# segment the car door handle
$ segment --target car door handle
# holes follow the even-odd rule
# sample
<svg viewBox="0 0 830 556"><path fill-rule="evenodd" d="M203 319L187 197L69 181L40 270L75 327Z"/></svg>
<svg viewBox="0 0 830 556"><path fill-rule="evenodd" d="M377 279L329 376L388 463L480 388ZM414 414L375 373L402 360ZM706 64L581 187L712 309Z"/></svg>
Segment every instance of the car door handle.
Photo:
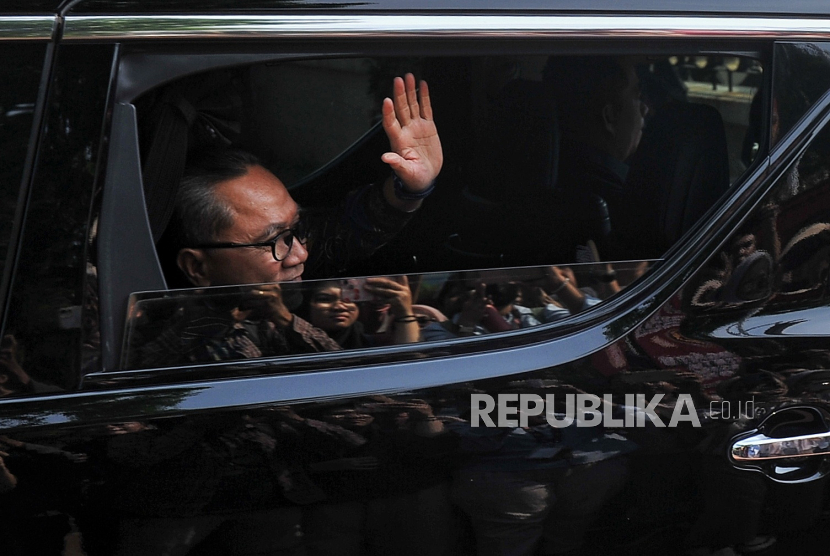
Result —
<svg viewBox="0 0 830 556"><path fill-rule="evenodd" d="M733 443L731 449L731 457L737 462L760 462L787 458L817 456L830 454L830 432L778 438L773 438L760 433L744 438Z"/></svg>

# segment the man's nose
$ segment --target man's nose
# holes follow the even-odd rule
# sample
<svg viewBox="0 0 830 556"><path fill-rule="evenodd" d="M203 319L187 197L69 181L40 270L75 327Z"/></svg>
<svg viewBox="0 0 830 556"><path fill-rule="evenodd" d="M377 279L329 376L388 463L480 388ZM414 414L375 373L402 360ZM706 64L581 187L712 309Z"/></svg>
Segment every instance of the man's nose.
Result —
<svg viewBox="0 0 830 556"><path fill-rule="evenodd" d="M640 101L640 108L641 116L644 118L648 115L649 111L649 105L642 101Z"/></svg>
<svg viewBox="0 0 830 556"><path fill-rule="evenodd" d="M298 241L294 241L291 249L287 257L283 261L282 263L284 267L291 267L304 263L308 257L308 252L305 246Z"/></svg>

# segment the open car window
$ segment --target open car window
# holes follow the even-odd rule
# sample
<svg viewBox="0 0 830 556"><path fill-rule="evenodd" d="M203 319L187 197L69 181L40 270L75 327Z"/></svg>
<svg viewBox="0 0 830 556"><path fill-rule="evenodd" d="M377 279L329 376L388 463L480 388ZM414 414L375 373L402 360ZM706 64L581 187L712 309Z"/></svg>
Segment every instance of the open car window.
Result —
<svg viewBox="0 0 830 556"><path fill-rule="evenodd" d="M159 141L169 149L185 149L174 162L207 148L230 146L250 151L287 186L296 202L305 207L336 206L353 189L386 179L391 169L380 160L390 143L379 124L382 98L391 94L392 77L410 72L430 83L436 123L447 158L435 192L406 233L400 235L370 264L353 273L392 273L515 265L575 263L576 247L593 238L604 260L660 258L750 167L764 146L763 102L764 66L759 55L725 52L720 55L632 55L645 118L638 149L619 155L626 168L616 177L587 184L570 163L587 138L570 136L591 121L590 109L569 98L587 98L583 90L615 86L603 73L589 71L601 57L552 55L407 58L352 58L259 63L199 73L151 90L136 100L146 183L156 175L154 164L170 165L170 155L159 162L151 158ZM171 105L189 115L185 142L163 138L165 120L158 116L160 108ZM148 183L151 224L156 222L154 191ZM527 237L549 237L543 245L527 243ZM401 261L415 258L419 266L402 269ZM606 132L601 127L593 126L592 139Z"/></svg>
<svg viewBox="0 0 830 556"><path fill-rule="evenodd" d="M134 98L122 98L123 121L136 125L143 191L152 239L148 256L157 260L156 278L143 285L139 274L108 280L114 284L112 353L104 358L106 370L170 365L172 360L152 360L143 344L174 334L190 334L179 317L215 297L214 285L272 283L302 276L304 281L364 276L403 277L427 286L432 276L444 276L449 283L473 269L484 273L513 268L605 268L603 292L596 289L592 272L573 278L574 286L589 288L588 304L561 313L568 317L608 298L607 286L625 287L660 260L762 158L768 148L766 55L762 50L665 52L665 45L656 53L628 51L624 56L576 55L558 53L463 56L351 57L283 60L258 53L250 61L162 80L157 87L141 88ZM292 229L302 221L311 230L303 265L296 275L245 274L244 256L269 258L266 230L229 237L227 223L202 222L206 237L179 242L176 205L179 184L200 154L230 150L253 154L256 165L285 185L286 196L298 207L278 229ZM392 210L387 204L394 179L383 154L395 150L381 121L383 99L393 93L392 80L409 72L427 82L444 165L418 210L408 213ZM196 281L183 270L179 256L183 248L206 252L210 258L237 256L220 281ZM444 340L497 332L467 321L417 331L417 341ZM555 296L550 283L540 292L522 285L522 301L530 316L524 321L545 324L538 295ZM449 311L439 301L414 302L442 313L449 323L461 310ZM506 272L491 288L524 279ZM141 250L135 246L127 259L112 266L134 264ZM355 349L381 346L388 339L352 345ZM603 124L601 106L610 106L611 113ZM406 184L398 183L394 195L406 194ZM593 139L618 142L608 148ZM202 354L197 360L226 360ZM139 66L144 58L124 59ZM112 257L125 257L113 246ZM467 292L480 289L467 282ZM249 352L264 357L262 349Z"/></svg>
<svg viewBox="0 0 830 556"><path fill-rule="evenodd" d="M34 114L42 63L44 54L44 46L38 45L9 43L1 46L0 51L7 62L2 69L3 82L16 85L0 87L0 169L0 270L4 270L12 236L12 231L19 200L21 182L24 171L23 165L25 161Z"/></svg>
<svg viewBox="0 0 830 556"><path fill-rule="evenodd" d="M373 58L318 59L284 63L260 64L238 70L245 83L240 85L239 92L245 103L240 115L242 130L239 146L255 151L265 164L291 189L307 181L322 170L347 156L350 148L358 148L360 140L380 122L379 104L388 93L392 77L410 71L420 76L419 60L410 60L406 63L386 62Z"/></svg>

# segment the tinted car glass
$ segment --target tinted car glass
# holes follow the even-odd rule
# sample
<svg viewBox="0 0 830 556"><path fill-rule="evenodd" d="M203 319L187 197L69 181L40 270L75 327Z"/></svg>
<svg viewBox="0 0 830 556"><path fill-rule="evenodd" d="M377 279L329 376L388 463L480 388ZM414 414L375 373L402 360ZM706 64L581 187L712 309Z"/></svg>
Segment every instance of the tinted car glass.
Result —
<svg viewBox="0 0 830 556"><path fill-rule="evenodd" d="M723 118L729 153L730 182L736 182L751 164L760 149L762 117L759 109L763 98L762 91L764 87L764 68L760 61L743 55L691 56L671 57L668 61L676 67L690 100L716 107ZM652 73L659 73L659 67L653 67Z"/></svg>
<svg viewBox="0 0 830 556"><path fill-rule="evenodd" d="M291 190L297 201L306 206L333 205L348 188L382 179L387 169L369 149L385 150L383 132L371 126L379 117L379 105L395 73L423 68L422 76L437 82L436 115L445 146L452 151L439 194L465 192L467 205L472 198L481 201L473 210L487 212L492 202L526 213L524 223L499 212L489 217L494 227L506 230L491 238L489 229L477 232L457 214L442 214L433 206L417 219L448 230L443 238L430 238L429 244L443 243L454 260L431 260L437 252L419 253L413 244L396 250L413 254L426 266L418 270L441 270L460 263L474 265L490 257L511 264L564 262L574 255L552 249L540 259L511 239L546 232L534 213L541 195L556 194L561 133L551 92L546 92L542 76L547 56L443 59L361 59L290 62L257 65L190 77L165 89L178 89L192 106L219 127L220 142L252 150ZM761 61L742 55L723 56L665 56L640 65L644 101L651 106L641 148L633 159L629 188L624 200L610 192L605 200L614 216L613 233L624 236L615 252L599 249L603 258L640 259L659 257L751 165L759 148L757 130L761 117L749 114L764 80ZM137 99L144 154L149 150L152 107L164 90ZM634 217L631 212L640 199L658 200L658 209ZM707 162L697 172L708 172L707 177L691 178L693 172L682 164L696 164L695 156ZM639 238L631 223L644 220L654 228ZM557 231L560 236L580 235L576 222ZM293 74L314 76L314 95L304 79L294 79ZM684 185L675 173L701 182L700 186ZM370 269L363 270L399 272L402 268ZM189 150L199 150L197 133ZM186 90L198 83L198 95ZM488 243L485 253L478 253L481 243ZM330 131L336 113L339 126ZM502 160L494 164L493 153Z"/></svg>
<svg viewBox="0 0 830 556"><path fill-rule="evenodd" d="M612 284L604 280L611 265L601 264L470 271L414 275L349 278L325 280L138 293L130 296L121 367L125 369L174 366L190 363L203 363L359 349L476 337L526 329L557 322L583 312L615 294L649 270L649 262L613 264L617 279ZM372 285L382 288L382 295L372 290Z"/></svg>
<svg viewBox="0 0 830 556"><path fill-rule="evenodd" d="M25 44L5 43L0 45L0 52L5 62L0 70L4 86L0 87L0 154L0 221L0 273L5 269L11 235L19 200L22 180L32 127L34 114L46 48L44 44Z"/></svg>
<svg viewBox="0 0 830 556"><path fill-rule="evenodd" d="M79 379L82 342L93 367L99 347L97 329L97 285L94 258L87 259L91 245L90 234L91 203L95 193L94 181L98 160L112 52L110 47L71 46L61 49L57 56L57 64L47 105L46 132L40 147L21 242L18 267L12 285L5 335L15 341L17 362L33 382L24 391L28 393L73 387Z"/></svg>
<svg viewBox="0 0 830 556"><path fill-rule="evenodd" d="M775 46L775 56L773 118L771 125L772 144L775 144L789 132L793 127L830 88L830 79L827 69L830 64L830 46L826 43L780 43Z"/></svg>
<svg viewBox="0 0 830 556"><path fill-rule="evenodd" d="M344 194L384 180L390 171L378 156L390 147L378 124L380 102L389 92L392 77L412 69L429 81L442 143L449 154L434 194L405 229L366 261L352 260L348 269L338 268L339 276L400 276L403 269L420 285L429 271L578 262L572 286L583 288L589 301L569 311L576 314L613 295L645 272L745 171L760 148L756 143L750 157L744 158L746 141L754 138L750 108L764 86L761 57L725 53L721 56L642 56L630 58L637 72L624 78L637 88L637 109L647 121L624 189L601 184L586 205L575 183L567 183L570 142L563 122L570 119L568 89L597 84L573 82L569 71L583 71L600 58L533 55L447 58L366 58L296 61L245 65L192 75L135 98L145 168L157 143L165 144L158 111L171 97L197 115L188 132L188 152L230 145L256 152L260 163L282 177L294 198L312 214L323 204L331 221L355 199ZM197 306L216 304L231 311L238 304L214 291L188 290L170 297L162 292L133 296L128 315L120 368L176 365L172 358L143 359L135 355L145 343L177 333L180 338L198 336L192 327L183 325L182 314ZM490 280L485 269L481 284L495 291L511 283L518 288L507 305L544 312L538 294L554 296L563 279L519 286L521 275L504 274ZM435 299L425 303L452 322L449 333L420 332L418 340L457 338L461 305L451 310ZM186 286L172 254L163 249L169 237L161 236L159 254L169 285ZM204 352L191 362L244 358L243 351L223 348L213 357ZM478 289L472 278L457 277L469 293ZM479 335L475 323L464 323L463 335ZM530 314L526 321L542 324L546 319ZM517 324L498 331L522 328L522 316L516 316ZM632 260L610 266L601 260ZM273 356L291 353L287 348L270 352ZM319 249L312 234L308 250ZM314 292L305 290L306 306ZM589 79L605 79L601 72Z"/></svg>
<svg viewBox="0 0 830 556"><path fill-rule="evenodd" d="M420 75L418 61L402 61L366 58L311 60L292 63L264 65L251 68L249 83L252 104L246 111L245 117L254 119L241 125L252 134L244 137L242 145L246 148L258 150L263 161L290 189L333 161L374 127L380 120L379 104L387 94L391 75L408 71Z"/></svg>
<svg viewBox="0 0 830 556"><path fill-rule="evenodd" d="M798 334L816 336L823 327L830 275L827 255L830 248L830 207L827 200L830 186L830 130L826 125L805 152L801 153L788 170L784 172L762 204L732 238L720 258L711 262L709 267L699 275L700 285L695 293L689 297L691 310L712 315L710 325L715 326L719 318L734 318L734 312L749 312L742 326L717 329L714 333L721 338L792 336Z"/></svg>
<svg viewBox="0 0 830 556"><path fill-rule="evenodd" d="M42 31L55 57L36 112L45 115L33 163L25 227L14 240L20 271L8 292L8 332L0 343L0 521L3 556L63 554L334 554L340 556L454 554L710 555L826 553L830 436L827 333L828 264L827 126L830 97L812 89L807 103L773 92L775 40L830 35L827 19L757 17L806 4L747 6L725 0L709 11L677 0L609 7L582 2L578 13L538 0L481 6L480 0L341 2L83 0L63 3L54 33ZM396 150L377 123L394 77L410 70L427 81L445 159L434 184L395 180L381 155ZM244 167L219 185L227 203L251 212L211 219L168 260L169 209L198 160L226 164L229 145L255 152L264 167L237 153ZM778 97L793 107L793 126L776 148L770 145ZM238 203L255 186L263 202ZM4 371L32 379L21 388ZM423 203L412 214L389 209ZM274 281L253 283L264 268ZM278 278L273 264L294 269Z"/></svg>

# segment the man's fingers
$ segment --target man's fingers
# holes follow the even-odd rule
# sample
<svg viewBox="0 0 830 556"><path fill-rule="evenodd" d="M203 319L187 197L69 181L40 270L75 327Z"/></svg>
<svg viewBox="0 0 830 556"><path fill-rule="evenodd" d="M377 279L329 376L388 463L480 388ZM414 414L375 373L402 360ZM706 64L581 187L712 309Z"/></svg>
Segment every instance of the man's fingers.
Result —
<svg viewBox="0 0 830 556"><path fill-rule="evenodd" d="M427 82L422 80L419 87L420 105L420 113L422 118L429 120L433 120L433 115Z"/></svg>
<svg viewBox="0 0 830 556"><path fill-rule="evenodd" d="M425 81L420 82L421 90L419 91L414 75L411 73L406 73L404 78L396 77L393 82L393 104L395 113L400 126L405 126L409 124L412 119L419 118L432 119L432 110L430 102L428 88ZM384 105L384 120L386 120L386 109Z"/></svg>
<svg viewBox="0 0 830 556"><path fill-rule="evenodd" d="M418 96L415 79L413 73L407 73L404 78L405 82L405 88L407 101L409 109L410 118L413 119L420 117L420 110L418 100Z"/></svg>
<svg viewBox="0 0 830 556"><path fill-rule="evenodd" d="M403 291L404 286L390 279L386 278L375 277L373 278L368 278L366 284L366 288L376 294L383 295L394 295Z"/></svg>
<svg viewBox="0 0 830 556"><path fill-rule="evenodd" d="M401 126L405 126L410 122L411 118L409 103L407 99L407 93L403 79L399 77L396 77L393 82L393 100L395 111L398 121Z"/></svg>
<svg viewBox="0 0 830 556"><path fill-rule="evenodd" d="M382 106L382 120L383 126L387 134L392 133L396 134L400 132L400 123L397 119L393 100L388 97L384 99Z"/></svg>
<svg viewBox="0 0 830 556"><path fill-rule="evenodd" d="M392 170L396 173L404 168L405 159L398 154L394 152L386 152L381 157L382 161L390 166Z"/></svg>

